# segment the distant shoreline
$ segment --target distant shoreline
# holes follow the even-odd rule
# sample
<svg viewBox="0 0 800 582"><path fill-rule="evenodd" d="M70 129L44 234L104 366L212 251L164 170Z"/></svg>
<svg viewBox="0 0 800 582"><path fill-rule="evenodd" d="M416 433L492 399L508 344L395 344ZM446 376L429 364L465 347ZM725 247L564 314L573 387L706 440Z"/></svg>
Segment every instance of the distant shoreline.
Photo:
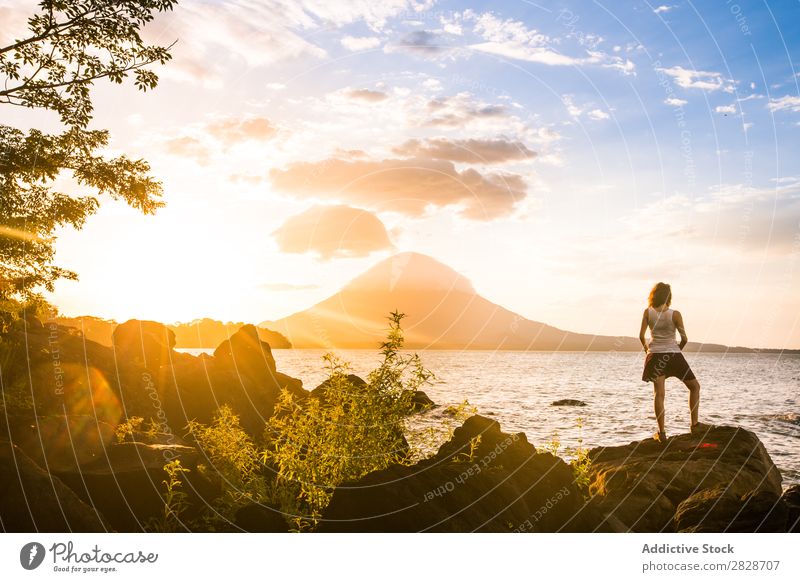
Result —
<svg viewBox="0 0 800 582"><path fill-rule="evenodd" d="M403 351L470 352L493 352L516 353L562 353L566 354L607 353L621 353L630 354L641 353L634 350L529 350L494 348L468 348L446 347L419 347L407 346ZM749 355L772 354L800 356L800 349L777 349L773 348L767 349L743 348L741 349L717 350L688 350L684 353L692 354L715 355ZM329 351L334 350L374 351L377 346L372 346L323 348L319 347L290 347L272 348L273 350L290 351ZM216 346L206 347L175 347L176 351L186 353L192 350L214 350Z"/></svg>

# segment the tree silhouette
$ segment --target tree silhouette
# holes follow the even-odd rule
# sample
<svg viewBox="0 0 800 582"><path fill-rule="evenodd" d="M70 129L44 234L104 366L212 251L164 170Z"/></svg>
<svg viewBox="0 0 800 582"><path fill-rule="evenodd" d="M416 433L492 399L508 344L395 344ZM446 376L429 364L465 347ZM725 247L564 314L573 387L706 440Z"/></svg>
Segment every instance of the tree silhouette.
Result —
<svg viewBox="0 0 800 582"><path fill-rule="evenodd" d="M135 86L144 92L157 86L158 78L149 65L166 63L170 58L169 47L146 45L139 32L159 12L172 10L176 0L45 0L39 3L39 13L28 19L27 35L0 49L0 104L51 111L58 115L63 131L59 134L48 134L36 129L23 130L0 124L0 334L22 310L43 304L42 290L51 290L59 278L76 279L76 273L54 265L54 230L67 224L80 229L88 216L97 211L102 195L121 200L148 215L163 205L161 184L151 176L148 162L121 156L110 159L96 153L109 143L109 131L89 129L93 111L91 88L96 80L104 79L119 84L132 77ZM62 192L53 185L59 177L71 178L80 188L80 194Z"/></svg>

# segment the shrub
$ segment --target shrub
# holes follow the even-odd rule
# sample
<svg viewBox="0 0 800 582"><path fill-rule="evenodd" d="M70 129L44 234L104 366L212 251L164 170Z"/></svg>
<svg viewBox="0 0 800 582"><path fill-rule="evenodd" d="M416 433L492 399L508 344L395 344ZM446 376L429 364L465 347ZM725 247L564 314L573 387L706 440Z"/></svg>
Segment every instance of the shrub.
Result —
<svg viewBox="0 0 800 582"><path fill-rule="evenodd" d="M181 519L181 514L188 508L187 496L182 490L181 476L191 470L182 467L180 460L176 459L166 464L163 468L168 477L163 482L165 488L163 513L161 517L150 520L146 528L150 531L169 533L184 531L188 529Z"/></svg>
<svg viewBox="0 0 800 582"><path fill-rule="evenodd" d="M133 416L121 422L117 426L115 433L116 439L118 443L133 442L137 440L136 435L141 429L144 420L143 417Z"/></svg>
<svg viewBox="0 0 800 582"><path fill-rule="evenodd" d="M415 391L430 381L433 376L423 365L418 355L400 353L404 341L400 323L405 314L394 312L389 317L390 325L387 340L381 344L382 362L368 377L365 385L357 386L348 379L348 366L330 353L323 357L328 369L327 387L323 398L309 398L304 402L298 402L288 391L284 391L265 434L269 443L262 456L265 461L274 464L277 472L276 487L284 490L283 509L298 530L313 529L337 486L343 482L357 479L368 473L405 460L409 455L409 447L403 435L407 420L413 411L411 399Z"/></svg>
<svg viewBox="0 0 800 582"><path fill-rule="evenodd" d="M217 412L211 424L207 426L195 421L189 421L188 430L209 463L198 467L204 475L220 484L223 495L216 501L216 519L231 520L237 509L247 503L265 498L265 486L259 449L239 424L239 419L228 405L223 405Z"/></svg>

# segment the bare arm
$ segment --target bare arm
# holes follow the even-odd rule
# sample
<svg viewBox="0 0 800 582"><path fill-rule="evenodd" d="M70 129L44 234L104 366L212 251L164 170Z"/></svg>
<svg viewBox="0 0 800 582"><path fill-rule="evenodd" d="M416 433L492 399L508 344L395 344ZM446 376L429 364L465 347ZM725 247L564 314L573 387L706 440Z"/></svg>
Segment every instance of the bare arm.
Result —
<svg viewBox="0 0 800 582"><path fill-rule="evenodd" d="M679 311L673 311L673 321L679 334L681 339L679 346L682 351L688 341L688 338L686 333L682 316Z"/></svg>
<svg viewBox="0 0 800 582"><path fill-rule="evenodd" d="M649 351L647 345L645 338L645 334L648 327L648 311L649 310L645 309L643 315L640 328L639 338L645 352Z"/></svg>

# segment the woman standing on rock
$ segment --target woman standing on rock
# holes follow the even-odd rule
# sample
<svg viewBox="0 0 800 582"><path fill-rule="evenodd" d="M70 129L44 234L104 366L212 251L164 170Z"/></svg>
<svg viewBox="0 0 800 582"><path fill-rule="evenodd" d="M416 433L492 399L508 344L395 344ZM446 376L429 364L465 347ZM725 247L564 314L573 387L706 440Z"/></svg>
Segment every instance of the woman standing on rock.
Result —
<svg viewBox="0 0 800 582"><path fill-rule="evenodd" d="M664 400L665 396L665 382L667 377L675 377L683 381L689 391L689 406L691 418L691 433L707 430L709 426L698 421L700 394L700 385L681 351L688 341L681 313L670 308L672 298L670 285L659 281L652 289L649 296L648 305L643 314L639 337L646 353L642 381L654 383L654 408L659 430L652 437L662 443L666 441ZM645 340L645 332L649 328L652 336L648 345ZM674 338L677 330L681 339L679 345Z"/></svg>

